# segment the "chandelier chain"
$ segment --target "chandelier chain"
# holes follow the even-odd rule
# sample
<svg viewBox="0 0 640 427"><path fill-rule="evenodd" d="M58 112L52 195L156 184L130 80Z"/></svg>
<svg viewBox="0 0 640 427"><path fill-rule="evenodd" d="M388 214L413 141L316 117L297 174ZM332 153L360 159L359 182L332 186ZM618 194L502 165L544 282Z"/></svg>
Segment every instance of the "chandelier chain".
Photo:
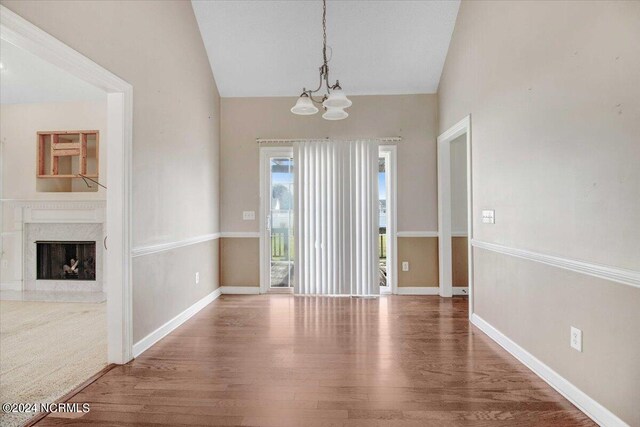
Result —
<svg viewBox="0 0 640 427"><path fill-rule="evenodd" d="M327 48L327 44L326 23L326 0L323 0L323 19L322 23L323 27L323 53L324 65L326 68L327 64L327 56L326 52Z"/></svg>

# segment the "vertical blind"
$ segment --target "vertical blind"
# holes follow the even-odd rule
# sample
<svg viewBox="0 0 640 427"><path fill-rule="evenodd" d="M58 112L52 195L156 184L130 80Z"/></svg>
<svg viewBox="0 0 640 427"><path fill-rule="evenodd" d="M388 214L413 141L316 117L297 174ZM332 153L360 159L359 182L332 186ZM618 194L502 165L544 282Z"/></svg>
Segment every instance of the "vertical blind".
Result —
<svg viewBox="0 0 640 427"><path fill-rule="evenodd" d="M330 141L299 141L294 144L295 184L296 191L295 204L297 223L295 239L296 267L295 293L311 295L353 295L366 296L379 294L377 239L378 227L378 143L368 140Z"/></svg>

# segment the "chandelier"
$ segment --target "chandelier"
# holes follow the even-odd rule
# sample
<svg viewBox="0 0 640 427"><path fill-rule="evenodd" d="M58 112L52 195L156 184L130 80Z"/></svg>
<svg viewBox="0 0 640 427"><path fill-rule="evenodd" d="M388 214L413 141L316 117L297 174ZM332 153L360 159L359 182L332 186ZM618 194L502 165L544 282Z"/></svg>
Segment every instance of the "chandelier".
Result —
<svg viewBox="0 0 640 427"><path fill-rule="evenodd" d="M313 115L319 111L315 104L322 105L325 111L322 117L327 120L341 120L347 118L348 114L344 109L350 107L352 104L343 91L337 79L334 85L329 85L329 71L327 55L326 12L326 0L323 0L323 14L322 18L323 38L323 65L319 68L320 82L317 89L313 90L308 90L304 88L291 112L298 115ZM322 89L324 84L326 88L326 92L320 100L315 99L313 95Z"/></svg>

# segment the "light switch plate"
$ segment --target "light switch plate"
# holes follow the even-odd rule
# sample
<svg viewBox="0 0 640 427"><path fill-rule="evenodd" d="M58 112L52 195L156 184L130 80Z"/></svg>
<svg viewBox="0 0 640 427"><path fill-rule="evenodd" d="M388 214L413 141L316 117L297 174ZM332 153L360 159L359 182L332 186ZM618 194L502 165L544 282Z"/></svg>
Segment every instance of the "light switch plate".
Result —
<svg viewBox="0 0 640 427"><path fill-rule="evenodd" d="M482 223L493 224L495 224L495 211L493 210L482 210Z"/></svg>
<svg viewBox="0 0 640 427"><path fill-rule="evenodd" d="M409 262L405 262L407 261L403 262L402 263L402 271L406 271L405 272L409 271Z"/></svg>
<svg viewBox="0 0 640 427"><path fill-rule="evenodd" d="M582 352L582 331L579 329L572 326L571 328L570 343L571 347L580 352Z"/></svg>
<svg viewBox="0 0 640 427"><path fill-rule="evenodd" d="M243 211L243 220L255 220L255 211Z"/></svg>
<svg viewBox="0 0 640 427"><path fill-rule="evenodd" d="M195 275L195 283L198 284L200 279L199 272L196 272Z"/></svg>

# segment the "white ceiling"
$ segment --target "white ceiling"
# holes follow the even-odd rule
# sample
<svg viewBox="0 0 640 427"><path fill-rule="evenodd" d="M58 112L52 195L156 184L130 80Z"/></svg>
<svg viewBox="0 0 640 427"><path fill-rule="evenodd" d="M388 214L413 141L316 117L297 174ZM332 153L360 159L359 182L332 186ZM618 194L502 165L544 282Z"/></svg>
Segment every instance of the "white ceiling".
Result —
<svg viewBox="0 0 640 427"><path fill-rule="evenodd" d="M2 66L0 70L0 104L40 103L92 100L106 100L106 93L99 89L54 66L34 55L3 40L0 40L0 62Z"/></svg>
<svg viewBox="0 0 640 427"><path fill-rule="evenodd" d="M332 80L339 79L342 87L348 95L436 93L459 6L459 0L445 1L430 0L420 1L346 1L334 0L327 2L327 25L328 43L334 54L329 65ZM297 96L304 87L316 89L318 83L318 69L322 62L322 1L273 1L269 0L233 1L213 1L191 0L220 94L225 97L270 96Z"/></svg>

